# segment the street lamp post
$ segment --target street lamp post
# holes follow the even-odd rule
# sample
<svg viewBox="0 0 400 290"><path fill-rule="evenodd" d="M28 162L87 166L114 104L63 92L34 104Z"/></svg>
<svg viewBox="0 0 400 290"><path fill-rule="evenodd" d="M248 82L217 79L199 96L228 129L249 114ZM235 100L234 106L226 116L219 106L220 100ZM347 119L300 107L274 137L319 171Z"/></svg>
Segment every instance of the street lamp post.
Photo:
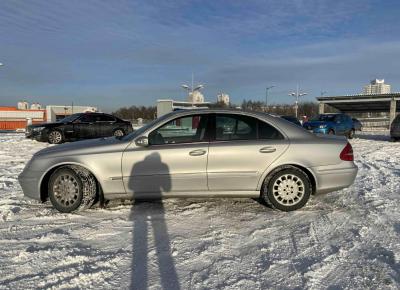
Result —
<svg viewBox="0 0 400 290"><path fill-rule="evenodd" d="M266 87L266 96L265 107L265 111L267 111L268 105L268 94L269 90L275 87L273 84L272 86Z"/></svg>
<svg viewBox="0 0 400 290"><path fill-rule="evenodd" d="M295 101L295 110L296 118L298 118L298 109L299 97L301 97L307 95L307 93L300 93L299 89L299 85L297 85L296 92L293 92L289 93L289 96L292 96L296 98Z"/></svg>

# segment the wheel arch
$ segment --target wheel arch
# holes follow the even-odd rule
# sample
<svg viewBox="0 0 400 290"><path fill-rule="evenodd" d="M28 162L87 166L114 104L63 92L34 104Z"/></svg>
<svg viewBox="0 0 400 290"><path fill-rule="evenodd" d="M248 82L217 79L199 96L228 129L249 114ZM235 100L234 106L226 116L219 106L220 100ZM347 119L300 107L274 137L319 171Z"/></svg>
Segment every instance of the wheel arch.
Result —
<svg viewBox="0 0 400 290"><path fill-rule="evenodd" d="M264 184L268 184L270 179L278 172L284 170L284 169L295 168L302 170L308 177L310 180L312 186L312 190L311 194L313 195L316 193L317 185L317 179L313 172L308 168L302 165L294 163L290 163L286 164L282 164L277 166L272 169L267 171L261 179L258 190L259 190L261 195L264 189Z"/></svg>
<svg viewBox="0 0 400 290"><path fill-rule="evenodd" d="M48 183L51 175L59 168L65 166L73 165L82 167L83 168L90 172L94 177L99 188L98 192L99 194L103 194L103 190L102 189L103 187L100 181L100 180L92 170L86 166L80 163L76 162L63 162L54 165L49 168L42 176L40 180L39 185L40 198L42 202L45 202L48 198Z"/></svg>

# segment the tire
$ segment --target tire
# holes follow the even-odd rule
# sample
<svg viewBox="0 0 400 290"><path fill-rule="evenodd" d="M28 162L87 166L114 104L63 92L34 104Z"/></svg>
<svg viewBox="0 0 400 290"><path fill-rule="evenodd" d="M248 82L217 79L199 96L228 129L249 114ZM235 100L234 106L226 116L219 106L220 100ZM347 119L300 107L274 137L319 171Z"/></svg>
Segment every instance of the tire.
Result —
<svg viewBox="0 0 400 290"><path fill-rule="evenodd" d="M295 167L289 167L289 168L278 171L270 178L265 179L263 189L262 198L266 203L279 210L288 212L302 208L306 204L310 197L312 190L312 186L309 178L305 172Z"/></svg>
<svg viewBox="0 0 400 290"><path fill-rule="evenodd" d="M115 131L114 129L113 136L117 137L121 137L125 135L125 134L124 130L120 129L116 129Z"/></svg>
<svg viewBox="0 0 400 290"><path fill-rule="evenodd" d="M353 129L352 128L348 134L348 139L353 139L355 134L355 130Z"/></svg>
<svg viewBox="0 0 400 290"><path fill-rule="evenodd" d="M49 198L54 208L61 212L66 213L83 210L92 206L96 198L97 190L97 185L96 180L90 172L79 166L72 165L70 166L64 166L56 170L51 176L49 180L48 187Z"/></svg>
<svg viewBox="0 0 400 290"><path fill-rule="evenodd" d="M335 133L333 129L330 129L328 132L329 135L335 135Z"/></svg>
<svg viewBox="0 0 400 290"><path fill-rule="evenodd" d="M64 138L62 133L60 131L56 130L53 130L49 132L48 137L48 143L53 144L60 144L64 142Z"/></svg>

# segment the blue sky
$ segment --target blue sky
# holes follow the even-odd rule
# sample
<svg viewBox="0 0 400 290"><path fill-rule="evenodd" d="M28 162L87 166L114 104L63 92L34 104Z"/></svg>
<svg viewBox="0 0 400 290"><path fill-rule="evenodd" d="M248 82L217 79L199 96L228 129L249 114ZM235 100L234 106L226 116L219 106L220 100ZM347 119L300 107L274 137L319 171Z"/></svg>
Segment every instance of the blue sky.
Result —
<svg viewBox="0 0 400 290"><path fill-rule="evenodd" d="M0 68L0 105L13 105L20 99L47 104L70 104L95 105L106 111L129 105L153 105L158 98L185 99L185 94L179 85L189 82L194 71L196 82L205 84L204 95L208 101L215 101L217 92L229 93L233 102L240 103L243 99L264 100L266 86L275 85L270 94L270 103L291 103L294 99L286 95L298 85L309 94L304 100L312 100L324 90L329 95L359 93L363 85L373 78L384 78L396 91L400 89L400 1L354 0L328 0L204 1L139 1L117 0L112 1L86 0L0 0L0 61L6 65Z"/></svg>

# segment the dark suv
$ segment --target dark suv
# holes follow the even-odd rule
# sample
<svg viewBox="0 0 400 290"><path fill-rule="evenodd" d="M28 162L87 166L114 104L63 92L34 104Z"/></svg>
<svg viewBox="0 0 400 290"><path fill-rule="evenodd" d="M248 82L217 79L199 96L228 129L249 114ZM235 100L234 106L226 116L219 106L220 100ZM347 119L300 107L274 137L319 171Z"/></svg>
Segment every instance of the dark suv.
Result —
<svg viewBox="0 0 400 290"><path fill-rule="evenodd" d="M390 132L390 136L393 141L397 141L400 140L400 114L396 116L396 117L393 121L391 125Z"/></svg>
<svg viewBox="0 0 400 290"><path fill-rule="evenodd" d="M48 142L52 144L59 144L68 141L73 141L81 139L87 139L114 136L123 136L133 131L131 123L120 119L112 115L101 113L78 113L69 116L55 123L44 123L27 126L26 131L26 137L29 138L44 142Z"/></svg>

